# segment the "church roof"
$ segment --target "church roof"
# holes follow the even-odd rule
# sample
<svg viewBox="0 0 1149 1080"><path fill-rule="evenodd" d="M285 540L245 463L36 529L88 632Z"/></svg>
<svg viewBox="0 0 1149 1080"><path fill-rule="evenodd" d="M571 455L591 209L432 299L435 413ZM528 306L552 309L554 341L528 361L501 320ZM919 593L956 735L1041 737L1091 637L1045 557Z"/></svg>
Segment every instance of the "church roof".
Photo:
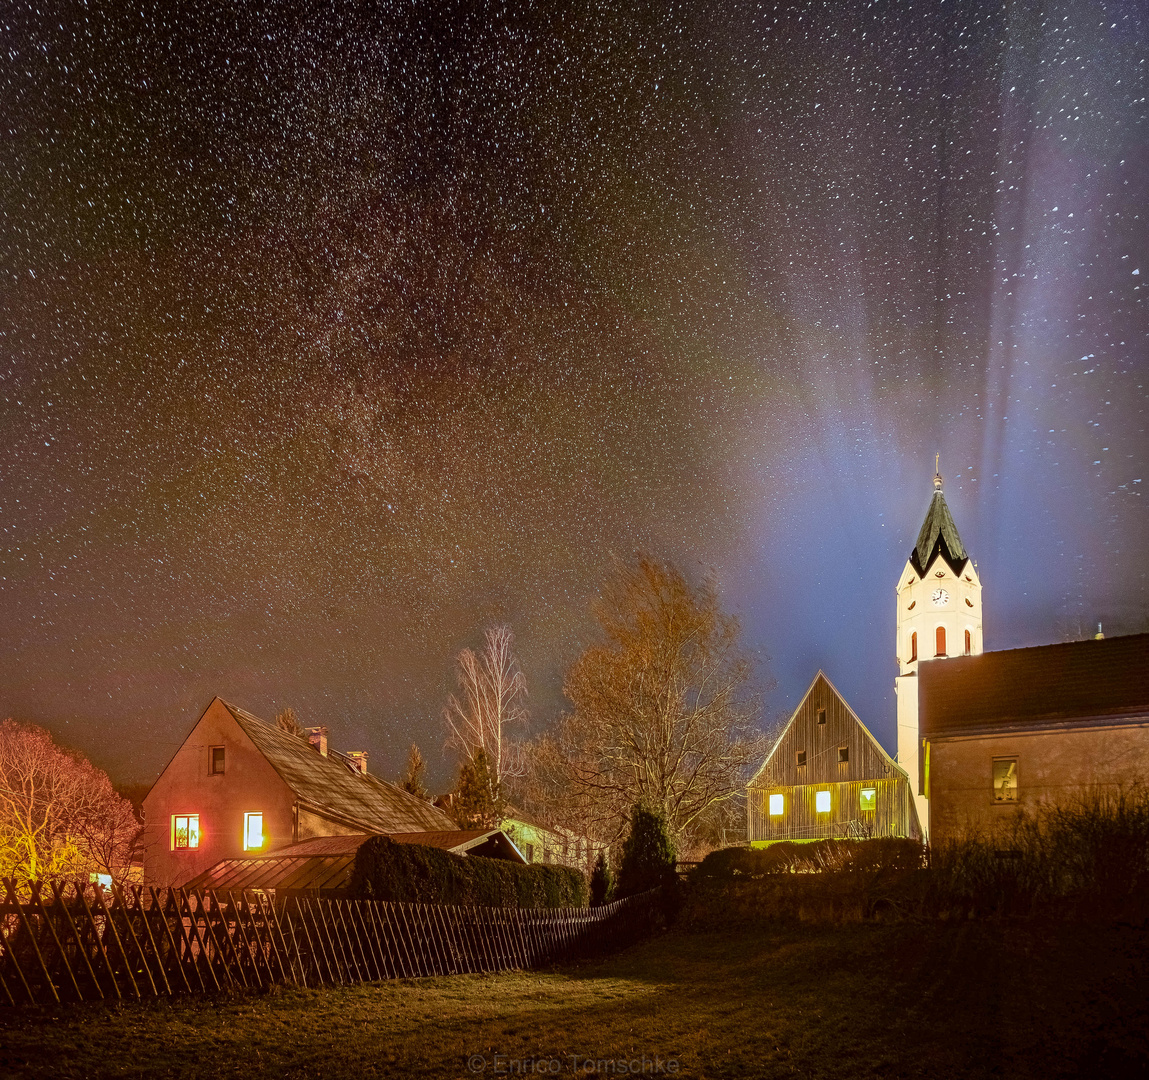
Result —
<svg viewBox="0 0 1149 1080"><path fill-rule="evenodd" d="M955 574L959 574L968 560L968 555L961 540L940 486L934 492L924 521L909 560L919 577L923 577L940 553Z"/></svg>
<svg viewBox="0 0 1149 1080"><path fill-rule="evenodd" d="M919 666L918 685L921 731L926 735L1023 728L1141 717L1149 716L1149 633L985 653L980 655L924 662Z"/></svg>

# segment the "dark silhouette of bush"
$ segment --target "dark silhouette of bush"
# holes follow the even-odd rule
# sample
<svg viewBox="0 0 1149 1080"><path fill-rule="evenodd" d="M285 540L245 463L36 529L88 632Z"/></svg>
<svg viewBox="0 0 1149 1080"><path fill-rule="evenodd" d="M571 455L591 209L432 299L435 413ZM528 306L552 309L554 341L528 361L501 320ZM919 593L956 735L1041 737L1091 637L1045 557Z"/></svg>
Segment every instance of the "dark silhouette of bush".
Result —
<svg viewBox="0 0 1149 1080"><path fill-rule="evenodd" d="M630 830L623 846L615 892L615 899L638 894L665 885L675 886L675 851L663 814L637 803L632 809Z"/></svg>
<svg viewBox="0 0 1149 1080"><path fill-rule="evenodd" d="M383 835L367 840L357 851L350 886L355 897L382 901L530 908L585 907L588 899L585 874L568 867L545 865L525 865L478 856L465 857L421 844L400 844Z"/></svg>
<svg viewBox="0 0 1149 1080"><path fill-rule="evenodd" d="M600 906L606 903L610 897L613 883L609 865L604 851L600 851L595 863L590 881L590 900L591 906Z"/></svg>

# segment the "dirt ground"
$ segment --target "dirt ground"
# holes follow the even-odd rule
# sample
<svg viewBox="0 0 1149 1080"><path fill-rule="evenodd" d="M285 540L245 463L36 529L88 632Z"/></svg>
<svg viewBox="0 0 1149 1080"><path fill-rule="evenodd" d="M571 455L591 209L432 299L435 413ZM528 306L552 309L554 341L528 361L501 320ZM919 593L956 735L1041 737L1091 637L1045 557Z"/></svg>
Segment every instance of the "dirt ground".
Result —
<svg viewBox="0 0 1149 1080"><path fill-rule="evenodd" d="M666 1075L701 1077L890 1077L1128 1078L1149 1074L1149 932L1127 927L976 923L763 928L721 933L670 932L602 961L546 972L460 977L167 1003L0 1010L0 1077L411 1077Z"/></svg>

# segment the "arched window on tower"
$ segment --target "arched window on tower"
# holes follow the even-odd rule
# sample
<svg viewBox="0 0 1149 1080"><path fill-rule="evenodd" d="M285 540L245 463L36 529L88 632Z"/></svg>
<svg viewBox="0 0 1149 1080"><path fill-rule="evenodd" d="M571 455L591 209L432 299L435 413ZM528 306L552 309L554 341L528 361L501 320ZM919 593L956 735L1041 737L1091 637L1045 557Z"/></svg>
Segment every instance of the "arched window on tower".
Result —
<svg viewBox="0 0 1149 1080"><path fill-rule="evenodd" d="M911 635L910 644L910 653L909 662L915 662L917 659L917 633L913 632Z"/></svg>
<svg viewBox="0 0 1149 1080"><path fill-rule="evenodd" d="M936 649L935 656L946 656L946 634L944 625L936 628Z"/></svg>
<svg viewBox="0 0 1149 1080"><path fill-rule="evenodd" d="M972 646L971 631L967 629L964 634L964 651L967 656L971 654Z"/></svg>

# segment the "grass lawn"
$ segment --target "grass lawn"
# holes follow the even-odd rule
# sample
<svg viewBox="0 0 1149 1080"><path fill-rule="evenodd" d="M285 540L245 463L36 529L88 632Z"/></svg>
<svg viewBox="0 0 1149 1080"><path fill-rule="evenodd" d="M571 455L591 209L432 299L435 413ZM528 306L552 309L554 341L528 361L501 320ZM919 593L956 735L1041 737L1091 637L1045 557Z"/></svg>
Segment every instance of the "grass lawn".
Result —
<svg viewBox="0 0 1149 1080"><path fill-rule="evenodd" d="M706 1077L1034 1077L1128 1078L1149 1074L1149 933L1125 927L972 923L957 925L939 923L897 926L767 927L708 933L672 932L602 961L555 971L451 978L159 1004L0 1011L0 1076L325 1077L527 1075L594 1075L577 1059L677 1061L679 1075ZM494 1058L543 1059L532 1067ZM470 1055L484 1056L471 1071Z"/></svg>

